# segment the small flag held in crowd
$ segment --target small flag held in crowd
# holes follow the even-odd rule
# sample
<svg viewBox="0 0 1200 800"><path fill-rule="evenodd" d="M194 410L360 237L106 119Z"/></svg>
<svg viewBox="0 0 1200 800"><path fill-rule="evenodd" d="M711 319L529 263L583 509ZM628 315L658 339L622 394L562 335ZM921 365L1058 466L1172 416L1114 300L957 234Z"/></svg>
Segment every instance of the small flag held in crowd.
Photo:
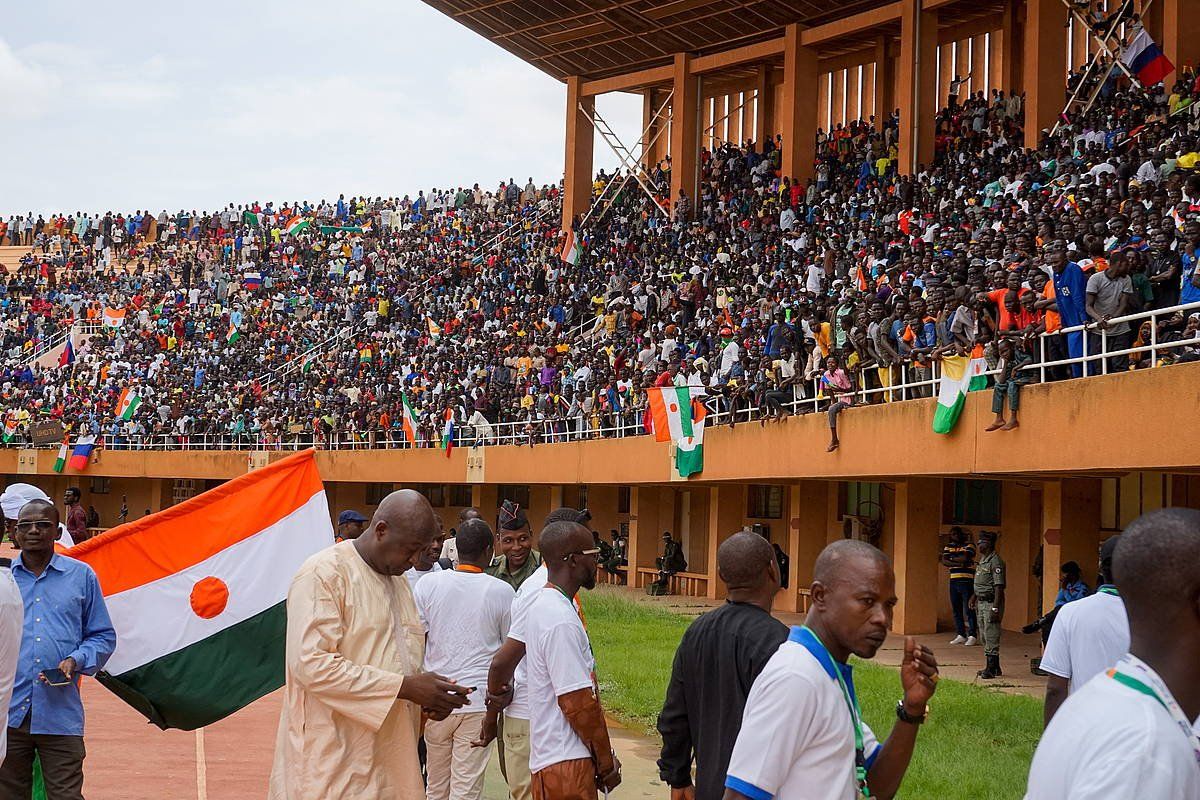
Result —
<svg viewBox="0 0 1200 800"><path fill-rule="evenodd" d="M102 321L103 327L113 329L121 327L124 323L126 315L126 309L115 309L110 307L106 307L103 312Z"/></svg>
<svg viewBox="0 0 1200 800"><path fill-rule="evenodd" d="M445 413L445 425L442 438L442 444L446 457L449 458L452 450L455 445L455 431L453 411L449 409Z"/></svg>
<svg viewBox="0 0 1200 800"><path fill-rule="evenodd" d="M54 472L59 473L63 472L67 463L68 457L68 440L65 436L60 445L53 468Z"/></svg>
<svg viewBox="0 0 1200 800"><path fill-rule="evenodd" d="M333 544L334 538L326 495L311 449L269 464L161 512L116 527L71 549L66 555L85 562L95 571L118 637L116 650L97 680L160 728L191 730L217 722L285 684L286 595L293 576L306 559Z"/></svg>
<svg viewBox="0 0 1200 800"><path fill-rule="evenodd" d="M73 342L73 335L69 334L64 345L64 349L60 355L58 363L59 368L63 368L71 365L75 362L76 358L75 348Z"/></svg>
<svg viewBox="0 0 1200 800"><path fill-rule="evenodd" d="M1138 79L1144 86L1153 86L1161 81L1174 70L1174 66L1167 58L1159 46L1144 28L1133 39L1121 54L1120 60Z"/></svg>
<svg viewBox="0 0 1200 800"><path fill-rule="evenodd" d="M417 416L405 392L402 396L403 415L401 422L403 431L406 439L409 443L415 446L417 442L416 433L418 425Z"/></svg>
<svg viewBox="0 0 1200 800"><path fill-rule="evenodd" d="M257 272L246 272L243 276L243 283L244 287L250 290L256 290L260 288L263 282L261 273Z"/></svg>
<svg viewBox="0 0 1200 800"><path fill-rule="evenodd" d="M240 333L236 325L231 321L226 337L226 344L235 344L240 338Z"/></svg>
<svg viewBox="0 0 1200 800"><path fill-rule="evenodd" d="M6 414L2 437L5 444L8 443L15 437L17 430L17 421L15 415L11 414Z"/></svg>
<svg viewBox="0 0 1200 800"><path fill-rule="evenodd" d="M70 468L80 471L86 470L90 462L91 455L95 447L96 436L82 436L77 439L69 461Z"/></svg>
<svg viewBox="0 0 1200 800"><path fill-rule="evenodd" d="M303 218L299 216L295 216L288 220L285 227L285 233L288 235L295 235L307 229L311 225L311 221Z"/></svg>
<svg viewBox="0 0 1200 800"><path fill-rule="evenodd" d="M581 258L583 250L582 243L573 230L567 229L566 235L560 255L561 260L573 266L578 264Z"/></svg>
<svg viewBox="0 0 1200 800"><path fill-rule="evenodd" d="M933 425L933 432L945 435L953 430L965 404L965 393L986 387L986 363L981 354L977 357L973 352L972 357L962 356L946 356L941 360L942 374Z"/></svg>
<svg viewBox="0 0 1200 800"><path fill-rule="evenodd" d="M118 417L123 420L131 420L136 413L142 402L142 399L137 391L127 386L122 392L118 400L116 412Z"/></svg>
<svg viewBox="0 0 1200 800"><path fill-rule="evenodd" d="M258 227L260 223L260 215L251 211L246 210L243 215L243 222L248 225L255 227Z"/></svg>

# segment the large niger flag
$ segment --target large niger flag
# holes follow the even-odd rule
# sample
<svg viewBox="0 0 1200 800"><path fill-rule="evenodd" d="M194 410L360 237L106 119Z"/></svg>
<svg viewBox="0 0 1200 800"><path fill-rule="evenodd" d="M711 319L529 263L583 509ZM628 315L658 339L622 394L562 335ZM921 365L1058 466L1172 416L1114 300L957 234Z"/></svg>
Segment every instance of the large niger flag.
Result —
<svg viewBox="0 0 1200 800"><path fill-rule="evenodd" d="M964 406L966 393L986 387L986 362L982 357L948 356L941 359L942 373L933 425L933 432L941 434L946 434L953 430Z"/></svg>
<svg viewBox="0 0 1200 800"><path fill-rule="evenodd" d="M161 728L192 730L216 722L283 685L287 590L294 575L308 557L333 544L333 533L324 489L311 450L298 453L240 477L157 514L115 528L66 552L90 565L97 574L117 635L117 647L99 681Z"/></svg>
<svg viewBox="0 0 1200 800"><path fill-rule="evenodd" d="M677 441L693 436L692 413L692 390L687 386L654 388L648 390L649 405L653 421L653 431L657 441Z"/></svg>

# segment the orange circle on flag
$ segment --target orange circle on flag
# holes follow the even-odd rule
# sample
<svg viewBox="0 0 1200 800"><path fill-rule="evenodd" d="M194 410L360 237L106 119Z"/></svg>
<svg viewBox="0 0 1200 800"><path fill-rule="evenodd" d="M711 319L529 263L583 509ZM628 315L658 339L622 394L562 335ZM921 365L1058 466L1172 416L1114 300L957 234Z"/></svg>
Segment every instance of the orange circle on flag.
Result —
<svg viewBox="0 0 1200 800"><path fill-rule="evenodd" d="M190 604L193 611L196 615L204 619L211 619L222 613L226 608L229 598L229 591L227 585L218 578L209 576L199 581L193 586L190 597Z"/></svg>

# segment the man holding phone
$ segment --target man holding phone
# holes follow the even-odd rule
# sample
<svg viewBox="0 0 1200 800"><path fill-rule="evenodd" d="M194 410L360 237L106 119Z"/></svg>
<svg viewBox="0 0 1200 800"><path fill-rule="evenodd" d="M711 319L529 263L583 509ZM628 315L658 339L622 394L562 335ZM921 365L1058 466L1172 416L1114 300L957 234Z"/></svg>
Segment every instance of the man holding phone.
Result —
<svg viewBox="0 0 1200 800"><path fill-rule="evenodd" d="M88 565L54 552L60 518L57 508L47 500L34 500L21 507L16 526L16 539L21 551L11 568L11 575L19 589L24 609L22 635L11 700L8 705L8 753L0 769L0 797L27 797L31 795L34 756L40 757L48 800L82 800L84 747L84 714L78 687L80 674L94 675L107 661L116 646L116 638L95 572Z"/></svg>

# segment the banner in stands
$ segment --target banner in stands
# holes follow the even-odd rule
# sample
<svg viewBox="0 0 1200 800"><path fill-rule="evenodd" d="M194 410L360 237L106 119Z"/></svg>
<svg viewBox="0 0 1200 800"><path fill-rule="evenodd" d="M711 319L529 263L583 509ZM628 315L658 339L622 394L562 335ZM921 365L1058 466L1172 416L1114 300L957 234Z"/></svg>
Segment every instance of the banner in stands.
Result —
<svg viewBox="0 0 1200 800"><path fill-rule="evenodd" d="M56 445L60 443L65 434L65 429L61 421L53 420L52 421L42 422L34 424L30 429L31 437L34 446Z"/></svg>

